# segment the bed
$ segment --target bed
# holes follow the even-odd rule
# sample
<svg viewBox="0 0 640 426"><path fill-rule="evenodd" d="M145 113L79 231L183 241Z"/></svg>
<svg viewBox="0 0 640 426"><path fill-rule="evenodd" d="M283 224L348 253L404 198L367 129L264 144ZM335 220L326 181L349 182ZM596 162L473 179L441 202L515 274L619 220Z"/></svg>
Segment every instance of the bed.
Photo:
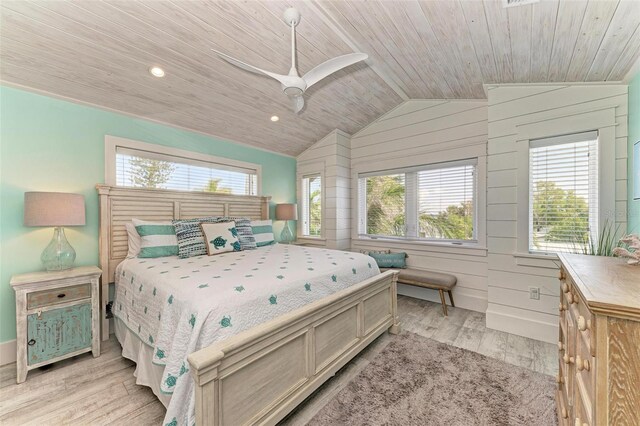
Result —
<svg viewBox="0 0 640 426"><path fill-rule="evenodd" d="M166 423L228 425L276 423L375 338L387 330L397 333L399 329L396 307L396 274L392 271L381 274L369 256L348 252L278 244L254 250L192 258L124 259L127 250L124 223L134 217L149 220L165 220L213 215L250 217L257 220L268 217L268 198L156 190L120 188L98 185L100 201L100 257L103 270L103 306L107 299L109 281L116 281L116 303L113 310L124 355L137 361L139 373L168 408ZM108 338L109 323L106 316L103 320L103 339ZM146 363L140 361L143 356L151 360Z"/></svg>

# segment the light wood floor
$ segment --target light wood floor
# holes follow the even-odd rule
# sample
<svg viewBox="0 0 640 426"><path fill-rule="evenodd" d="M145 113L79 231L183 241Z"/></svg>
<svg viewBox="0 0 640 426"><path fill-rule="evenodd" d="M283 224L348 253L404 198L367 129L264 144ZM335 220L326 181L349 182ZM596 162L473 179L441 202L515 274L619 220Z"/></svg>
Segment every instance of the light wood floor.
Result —
<svg viewBox="0 0 640 426"><path fill-rule="evenodd" d="M47 370L36 370L29 372L26 383L15 385L16 367L12 364L0 367L0 425L103 424L160 425L164 416L164 408L149 389L135 384L134 363L121 357L119 344L113 337L103 344L101 357L95 359L89 354L55 364ZM543 373L555 375L557 370L557 348L553 345L485 328L484 314L457 308L449 308L449 317L442 317L441 305L400 295L398 301L399 311L404 330L470 350ZM282 423L289 425L303 425L373 359L389 342L390 336L385 333L324 385Z"/></svg>

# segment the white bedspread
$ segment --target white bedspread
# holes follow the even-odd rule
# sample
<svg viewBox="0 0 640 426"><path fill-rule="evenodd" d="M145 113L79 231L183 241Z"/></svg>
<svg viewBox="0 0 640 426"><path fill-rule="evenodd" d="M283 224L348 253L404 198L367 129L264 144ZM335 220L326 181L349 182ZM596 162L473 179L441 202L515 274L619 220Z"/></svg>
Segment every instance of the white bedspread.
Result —
<svg viewBox="0 0 640 426"><path fill-rule="evenodd" d="M348 287L378 274L379 270L373 258L356 253L289 245L278 244L253 250L184 259L169 257L153 259L127 259L120 264L116 272L116 296L113 313L144 342L154 348L153 363L166 367L160 388L163 393L172 394L164 424L177 425L191 425L195 423L194 397L194 383L188 372L189 367L186 357L193 352Z"/></svg>

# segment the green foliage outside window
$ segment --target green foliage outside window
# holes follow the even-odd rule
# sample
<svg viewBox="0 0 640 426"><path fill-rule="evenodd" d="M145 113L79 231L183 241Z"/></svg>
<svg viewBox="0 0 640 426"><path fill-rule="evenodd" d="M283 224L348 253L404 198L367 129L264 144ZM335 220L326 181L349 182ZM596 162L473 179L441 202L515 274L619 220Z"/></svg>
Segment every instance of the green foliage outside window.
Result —
<svg viewBox="0 0 640 426"><path fill-rule="evenodd" d="M424 213L420 213L419 218L419 237L424 238L436 238L458 240L473 240L473 204L470 200L456 205L451 205L447 207L445 211L441 211L436 215Z"/></svg>
<svg viewBox="0 0 640 426"><path fill-rule="evenodd" d="M309 201L309 236L321 236L321 191L322 190L318 189L310 193L308 203Z"/></svg>
<svg viewBox="0 0 640 426"><path fill-rule="evenodd" d="M572 190L564 190L555 183L547 181L540 181L535 183L532 217L532 227L533 245L539 249L543 242L565 243L570 247L582 247L589 239L589 208L586 199L578 195Z"/></svg>
<svg viewBox="0 0 640 426"><path fill-rule="evenodd" d="M165 161L135 157L130 159L131 171L130 169L131 177L130 175L131 182L134 187L154 188L161 188L169 179L174 170L174 166L170 163Z"/></svg>
<svg viewBox="0 0 640 426"><path fill-rule="evenodd" d="M399 236L405 236L405 194L404 175L388 175L371 177L366 179L367 228L366 233L372 235Z"/></svg>
<svg viewBox="0 0 640 426"><path fill-rule="evenodd" d="M231 194L232 192L230 188L224 188L220 187L220 179L210 179L204 189L205 192L210 192L227 194Z"/></svg>

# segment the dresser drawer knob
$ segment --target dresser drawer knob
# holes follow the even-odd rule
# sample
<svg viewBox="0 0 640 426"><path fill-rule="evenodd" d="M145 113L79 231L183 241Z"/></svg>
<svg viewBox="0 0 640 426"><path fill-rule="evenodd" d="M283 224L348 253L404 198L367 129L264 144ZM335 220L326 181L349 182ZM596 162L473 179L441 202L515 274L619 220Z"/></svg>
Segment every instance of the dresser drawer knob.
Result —
<svg viewBox="0 0 640 426"><path fill-rule="evenodd" d="M581 315L578 319L578 329L581 331L591 330L591 320L584 320L586 319L582 316Z"/></svg>
<svg viewBox="0 0 640 426"><path fill-rule="evenodd" d="M67 295L65 293L61 293L56 296L59 298L63 298Z"/></svg>
<svg viewBox="0 0 640 426"><path fill-rule="evenodd" d="M35 345L36 341L34 339L30 339L28 342L28 345L31 346Z"/></svg>
<svg viewBox="0 0 640 426"><path fill-rule="evenodd" d="M565 310L566 310L566 308L561 302L559 305L559 311L562 312Z"/></svg>
<svg viewBox="0 0 640 426"><path fill-rule="evenodd" d="M563 283L561 288L564 293L568 293L569 291L569 286L566 282L564 283Z"/></svg>
<svg viewBox="0 0 640 426"><path fill-rule="evenodd" d="M585 359L583 360L579 354L576 358L576 368L580 371L584 370L589 371L590 369L590 365L589 360Z"/></svg>
<svg viewBox="0 0 640 426"><path fill-rule="evenodd" d="M566 352L563 358L562 358L565 364L570 364L574 362L574 357L570 357Z"/></svg>

